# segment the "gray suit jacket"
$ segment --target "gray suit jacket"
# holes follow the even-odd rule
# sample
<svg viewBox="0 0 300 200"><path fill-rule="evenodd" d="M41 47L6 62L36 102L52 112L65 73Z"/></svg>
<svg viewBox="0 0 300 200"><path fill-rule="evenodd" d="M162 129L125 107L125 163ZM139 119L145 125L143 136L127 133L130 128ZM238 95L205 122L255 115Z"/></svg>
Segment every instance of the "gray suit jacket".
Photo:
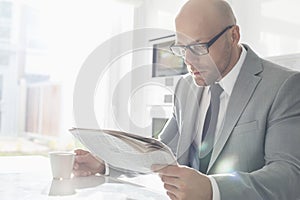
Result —
<svg viewBox="0 0 300 200"><path fill-rule="evenodd" d="M294 200L300 198L300 90L300 73L286 69L268 61L259 58L248 46L244 45L247 51L247 55L231 95L226 113L224 126L213 150L212 156L207 173L214 177L219 187L222 200L246 199L251 200ZM179 163L185 165L189 165L189 148L196 133L198 110L203 88L195 86L191 76L185 76L179 82L175 92L173 116L168 122L159 138L165 143L168 144L176 155Z"/></svg>

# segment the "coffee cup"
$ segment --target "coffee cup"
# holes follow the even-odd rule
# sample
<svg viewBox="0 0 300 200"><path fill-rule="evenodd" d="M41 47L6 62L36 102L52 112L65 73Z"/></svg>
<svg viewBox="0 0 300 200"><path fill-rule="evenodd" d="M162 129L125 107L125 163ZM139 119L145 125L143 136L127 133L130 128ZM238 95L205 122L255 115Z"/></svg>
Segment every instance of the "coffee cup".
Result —
<svg viewBox="0 0 300 200"><path fill-rule="evenodd" d="M74 161L75 157L75 153L71 152L56 151L54 152L50 152L49 155L52 172L53 178L56 179L70 179L71 177Z"/></svg>

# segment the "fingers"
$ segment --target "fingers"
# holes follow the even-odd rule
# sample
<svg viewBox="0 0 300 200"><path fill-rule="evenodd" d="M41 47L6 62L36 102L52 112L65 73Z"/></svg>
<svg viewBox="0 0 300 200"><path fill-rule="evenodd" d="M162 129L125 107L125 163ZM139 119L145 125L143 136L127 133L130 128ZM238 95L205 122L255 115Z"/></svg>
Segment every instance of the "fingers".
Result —
<svg viewBox="0 0 300 200"><path fill-rule="evenodd" d="M173 186L177 188L180 184L180 179L176 177L164 176L163 174L161 177L162 182L164 182L166 184Z"/></svg>
<svg viewBox="0 0 300 200"><path fill-rule="evenodd" d="M183 197L182 192L179 191L178 188L175 187L171 185L165 184L164 183L164 187L167 191L167 194L170 198L172 200L178 200L183 198L180 198L181 194Z"/></svg>
<svg viewBox="0 0 300 200"><path fill-rule="evenodd" d="M89 176L93 174L95 174L89 170L83 169L73 169L73 172L74 176L78 176L76 177L83 176Z"/></svg>
<svg viewBox="0 0 300 200"><path fill-rule="evenodd" d="M73 151L76 153L75 160L73 167L73 172L74 176L87 176L92 175L92 173L90 169L89 171L89 167L87 167L85 163L88 163L90 159L89 160L90 152L81 149L77 149Z"/></svg>
<svg viewBox="0 0 300 200"><path fill-rule="evenodd" d="M172 200L178 200L178 198L172 193L168 191L167 194L170 198Z"/></svg>
<svg viewBox="0 0 300 200"><path fill-rule="evenodd" d="M156 164L151 166L152 171L159 173L160 175L171 176L178 177L178 173L180 172L180 167L176 165L160 165Z"/></svg>
<svg viewBox="0 0 300 200"><path fill-rule="evenodd" d="M100 162L100 160L96 159L89 151L81 150L82 149L79 149L75 150L76 155L75 158L75 164L76 162L79 163L91 163Z"/></svg>
<svg viewBox="0 0 300 200"><path fill-rule="evenodd" d="M168 166L166 165L154 164L151 166L151 170L155 172L158 172L164 168Z"/></svg>
<svg viewBox="0 0 300 200"><path fill-rule="evenodd" d="M170 185L165 183L164 186L165 189L170 192L174 194L178 189L176 186Z"/></svg>
<svg viewBox="0 0 300 200"><path fill-rule="evenodd" d="M73 168L74 170L78 170L79 168L79 164L75 162L74 161Z"/></svg>
<svg viewBox="0 0 300 200"><path fill-rule="evenodd" d="M162 179L164 183L164 188L166 189L167 193L167 194L172 200L175 199L188 199L190 198L186 198L187 194L186 188L186 184L183 182L179 180L181 179L170 177L163 177Z"/></svg>
<svg viewBox="0 0 300 200"><path fill-rule="evenodd" d="M73 174L76 176L87 176L98 173L105 173L105 165L104 161L94 156L88 151L87 151L80 149L76 149L74 152L76 153L75 160L73 167Z"/></svg>
<svg viewBox="0 0 300 200"><path fill-rule="evenodd" d="M76 155L75 160L77 163L84 163L88 162L91 158L90 159L90 154L84 154L82 155Z"/></svg>
<svg viewBox="0 0 300 200"><path fill-rule="evenodd" d="M90 153L89 152L85 150L81 149L77 149L73 151L77 154L75 155L82 155Z"/></svg>
<svg viewBox="0 0 300 200"><path fill-rule="evenodd" d="M75 176L79 177L80 176L88 176L92 175L92 172L84 170L73 170L74 177Z"/></svg>
<svg viewBox="0 0 300 200"><path fill-rule="evenodd" d="M169 166L161 165L154 165L151 167L154 172L158 172L159 176L160 176L168 195L172 200L179 199L194 199L197 197L196 199L212 199L212 191L211 184L209 178L194 169L190 168L186 166L174 165L167 165Z"/></svg>
<svg viewBox="0 0 300 200"><path fill-rule="evenodd" d="M73 166L73 172L74 176L88 176L93 174L92 169L86 165L84 164L77 163L75 162Z"/></svg>

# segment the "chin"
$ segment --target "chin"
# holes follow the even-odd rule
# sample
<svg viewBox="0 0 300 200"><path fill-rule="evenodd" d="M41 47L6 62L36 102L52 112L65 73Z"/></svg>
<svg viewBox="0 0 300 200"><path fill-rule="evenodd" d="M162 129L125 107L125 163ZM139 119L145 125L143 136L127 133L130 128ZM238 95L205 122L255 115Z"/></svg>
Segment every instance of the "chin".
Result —
<svg viewBox="0 0 300 200"><path fill-rule="evenodd" d="M203 79L195 78L193 80L195 85L199 87L207 86L207 84Z"/></svg>

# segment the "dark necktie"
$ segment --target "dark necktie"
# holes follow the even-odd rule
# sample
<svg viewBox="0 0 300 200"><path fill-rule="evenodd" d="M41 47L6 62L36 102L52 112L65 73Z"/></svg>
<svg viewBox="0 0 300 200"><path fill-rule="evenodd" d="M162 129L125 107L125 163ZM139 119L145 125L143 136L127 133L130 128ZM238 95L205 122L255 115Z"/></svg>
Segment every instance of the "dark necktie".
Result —
<svg viewBox="0 0 300 200"><path fill-rule="evenodd" d="M199 169L202 173L206 173L208 168L209 163L211 158L212 151L214 143L216 128L217 123L220 104L220 96L223 91L219 84L212 84L210 88L211 94L211 98L209 107L205 118L202 135L201 144L201 148L199 153L200 159L200 165Z"/></svg>

